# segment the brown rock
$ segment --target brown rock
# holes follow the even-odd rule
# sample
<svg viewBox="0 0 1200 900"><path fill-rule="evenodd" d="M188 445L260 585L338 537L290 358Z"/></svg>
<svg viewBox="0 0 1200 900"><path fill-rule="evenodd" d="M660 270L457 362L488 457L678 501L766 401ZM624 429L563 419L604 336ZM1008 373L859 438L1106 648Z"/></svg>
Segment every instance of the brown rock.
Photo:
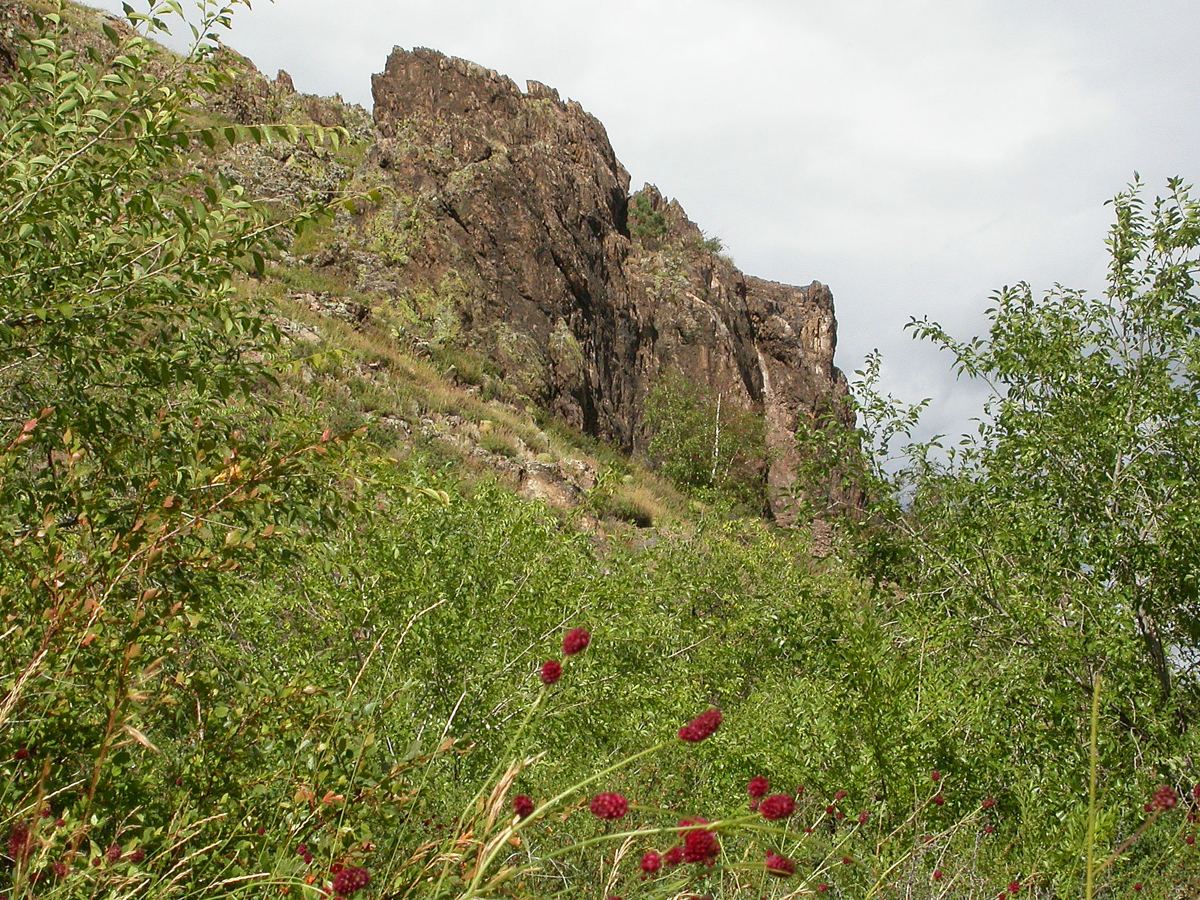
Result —
<svg viewBox="0 0 1200 900"><path fill-rule="evenodd" d="M770 461L765 475L772 514L785 523L795 516L791 496L796 468L795 431L847 392L845 377L832 365L837 333L831 292L821 283L795 287L743 276L680 208L649 185L630 199L628 175L616 158L602 125L573 101L563 101L553 89L531 81L525 91L499 73L426 49L395 50L372 83L380 142L372 157L410 205L400 219L411 229L404 241L400 280L412 286L443 283L451 272L463 287L463 331L542 404L575 426L633 451L644 449L643 403L659 374L668 367L711 387L723 402L764 413ZM630 200L638 213L631 234Z"/></svg>

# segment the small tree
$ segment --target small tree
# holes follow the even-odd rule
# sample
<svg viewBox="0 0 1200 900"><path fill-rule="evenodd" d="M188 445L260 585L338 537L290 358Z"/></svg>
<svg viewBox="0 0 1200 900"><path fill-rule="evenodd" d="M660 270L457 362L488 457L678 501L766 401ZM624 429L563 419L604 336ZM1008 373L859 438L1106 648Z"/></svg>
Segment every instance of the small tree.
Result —
<svg viewBox="0 0 1200 900"><path fill-rule="evenodd" d="M981 595L1003 605L1006 576L1036 582L1056 609L1053 617L1065 628L1079 632L1096 666L1102 665L1103 623L1115 617L1136 629L1164 700L1171 694L1173 674L1187 672L1200 658L1200 301L1195 288L1200 265L1200 206L1179 179L1171 180L1168 195L1145 207L1137 182L1113 200L1116 219L1109 236L1110 263L1107 291L1097 299L1059 286L1037 299L1026 283L1000 291L989 313L989 338L958 342L928 320L913 322L914 333L953 353L957 372L986 382L993 390L979 434L959 448L952 482L927 481L914 509L934 542L964 551L963 536L977 541L974 564L958 565L958 578L970 578Z"/></svg>
<svg viewBox="0 0 1200 900"><path fill-rule="evenodd" d="M678 372L666 372L659 378L645 400L645 423L649 438L647 453L664 474L684 489L696 491L717 491L737 501L756 506L763 505L766 455L765 424L761 415L738 406L706 386L697 385Z"/></svg>
<svg viewBox="0 0 1200 900"><path fill-rule="evenodd" d="M71 851L111 829L113 812L156 802L152 697L171 703L160 679L201 610L199 585L257 549L327 518L335 495L310 461L326 451L331 435L300 440L288 449L271 431L270 407L262 403L276 333L265 310L240 297L232 285L237 272L261 272L275 232L303 221L307 214L271 221L233 187L196 170L187 153L197 144L301 137L291 125L211 129L199 123L204 103L231 78L217 62L217 35L238 2L203 2L191 52L177 57L147 40L181 12L178 0L154 0L145 14L128 11L128 28L103 24L104 40L66 29L62 11L44 17L18 48L11 79L0 85L0 542L0 625L5 641L0 667L0 745L28 747L42 774L10 797L36 809L49 790L65 790L57 802L77 809ZM24 884L20 858L13 886ZM313 141L337 134L313 129Z"/></svg>

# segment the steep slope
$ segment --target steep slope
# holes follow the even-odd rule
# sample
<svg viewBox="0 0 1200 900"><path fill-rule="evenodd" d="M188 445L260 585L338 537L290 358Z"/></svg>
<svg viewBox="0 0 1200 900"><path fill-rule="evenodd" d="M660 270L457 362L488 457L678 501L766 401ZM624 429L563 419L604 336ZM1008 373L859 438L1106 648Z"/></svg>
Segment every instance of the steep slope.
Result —
<svg viewBox="0 0 1200 900"><path fill-rule="evenodd" d="M628 175L615 156L602 125L575 101L562 101L553 89L531 81L523 92L510 79L482 67L429 50L395 50L373 82L374 115L379 137L370 157L405 203L386 225L408 229L389 273L396 291L453 280L469 298L463 310L463 330L539 403L574 426L633 452L646 447L644 399L663 371L677 371L714 390L722 403L763 412L767 425L766 477L772 514L782 522L793 518L794 431L846 393L846 380L832 363L837 334L831 292L818 282L800 289L744 276L687 218L682 208L648 186L630 199ZM373 219L362 224L367 241L387 230Z"/></svg>

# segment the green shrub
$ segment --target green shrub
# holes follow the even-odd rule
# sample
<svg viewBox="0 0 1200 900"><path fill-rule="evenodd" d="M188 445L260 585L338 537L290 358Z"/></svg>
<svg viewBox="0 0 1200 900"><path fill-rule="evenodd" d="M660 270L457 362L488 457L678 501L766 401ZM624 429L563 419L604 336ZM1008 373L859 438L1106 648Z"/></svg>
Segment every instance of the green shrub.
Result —
<svg viewBox="0 0 1200 900"><path fill-rule="evenodd" d="M763 508L765 493L766 448L764 419L760 413L739 407L720 396L710 388L696 384L677 372L666 371L659 377L646 398L644 414L648 456L665 476L685 490L715 493L758 510Z"/></svg>
<svg viewBox="0 0 1200 900"><path fill-rule="evenodd" d="M637 194L629 205L628 217L630 234L636 239L652 246L657 246L667 234L667 225L665 217L662 211L654 208L645 194Z"/></svg>

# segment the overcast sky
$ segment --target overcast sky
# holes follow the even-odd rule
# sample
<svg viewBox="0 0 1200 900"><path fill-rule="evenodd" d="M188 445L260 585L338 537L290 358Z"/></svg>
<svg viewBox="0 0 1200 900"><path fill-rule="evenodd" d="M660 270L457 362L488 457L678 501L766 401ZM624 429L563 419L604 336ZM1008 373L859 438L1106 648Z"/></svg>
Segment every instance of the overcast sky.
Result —
<svg viewBox="0 0 1200 900"><path fill-rule="evenodd" d="M705 232L719 237L746 273L801 285L817 279L833 287L839 324L838 364L850 374L873 347L884 351L886 386L908 401L933 396L926 429L958 434L979 409L979 391L955 382L944 356L911 340L902 328L910 316L929 315L962 337L979 332L990 292L1023 279L1042 289L1058 282L1097 291L1103 287L1108 210L1102 205L1138 171L1152 190L1173 174L1200 179L1200 4L1193 0L875 0L857 3L803 0L440 0L420 3L407 0L258 0L252 11L239 11L229 42L270 74L284 67L302 92L334 93L370 107L370 80L394 45L431 47L524 80L542 80L599 117L636 187L649 180L678 200ZM97 4L119 10L119 0Z"/></svg>

